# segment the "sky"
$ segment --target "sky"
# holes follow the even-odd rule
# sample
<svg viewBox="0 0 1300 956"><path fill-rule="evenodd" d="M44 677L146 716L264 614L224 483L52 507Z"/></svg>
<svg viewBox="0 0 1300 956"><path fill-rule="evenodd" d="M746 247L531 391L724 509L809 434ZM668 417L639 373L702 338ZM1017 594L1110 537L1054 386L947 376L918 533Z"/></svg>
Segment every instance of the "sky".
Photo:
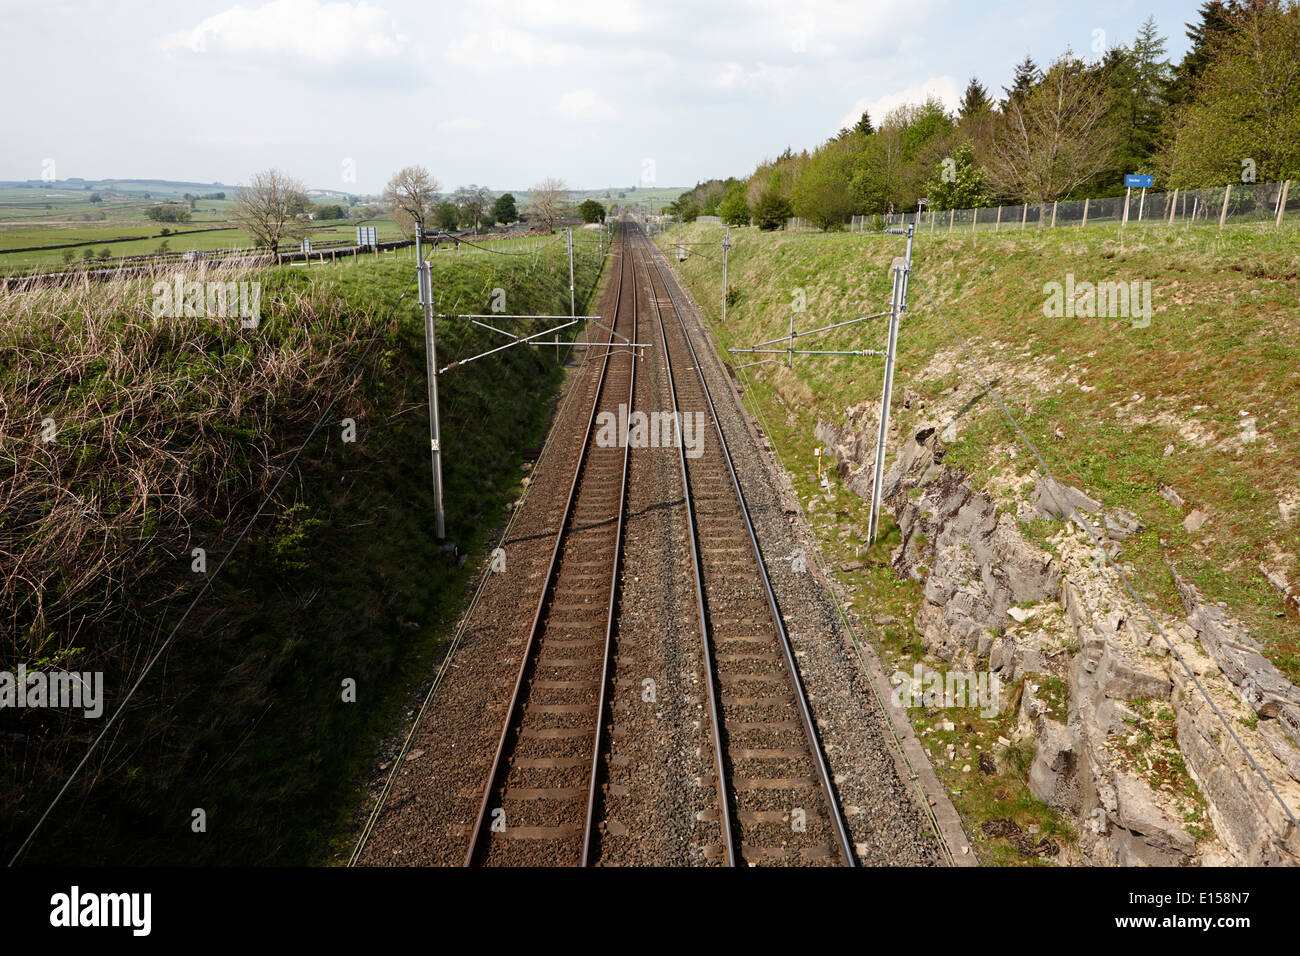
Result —
<svg viewBox="0 0 1300 956"><path fill-rule="evenodd" d="M1188 48L1185 29L1200 3L1144 0L1002 2L991 0L753 0L749 2L690 2L686 0L342 0L96 0L0 0L0 74L10 92L0 113L0 180L136 178L239 184L255 171L279 167L313 188L376 194L400 166L423 164L447 191L472 182L493 189L524 189L552 175L579 189L633 185L688 186L709 178L746 175L764 158L818 145L867 109L877 121L893 106L935 95L954 108L972 74L997 95L1027 53L1042 67L1068 48L1091 60L1107 47L1131 43L1145 17L1153 14L1175 63Z"/></svg>

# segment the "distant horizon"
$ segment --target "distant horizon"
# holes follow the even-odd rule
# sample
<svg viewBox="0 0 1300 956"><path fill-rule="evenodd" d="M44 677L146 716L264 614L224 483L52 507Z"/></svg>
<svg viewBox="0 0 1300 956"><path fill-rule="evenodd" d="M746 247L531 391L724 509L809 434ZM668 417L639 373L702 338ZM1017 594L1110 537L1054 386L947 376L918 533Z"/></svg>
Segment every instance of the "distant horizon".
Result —
<svg viewBox="0 0 1300 956"><path fill-rule="evenodd" d="M241 189L243 184L219 181L177 180L154 177L70 177L49 181L38 178L28 179L0 179L0 189L11 188L64 188L60 184L74 183L97 184L113 183L146 185L153 184L175 187L214 187L220 189ZM569 192L589 193L607 191L687 191L700 183L694 183L689 185L653 186L629 185L606 185L591 187L567 185ZM382 192L356 192L333 187L314 186L304 181L304 189L308 192L323 192L365 198L379 197ZM493 194L514 193L532 193L533 187L508 187L500 189L484 186ZM449 194L455 190L443 187L439 194Z"/></svg>

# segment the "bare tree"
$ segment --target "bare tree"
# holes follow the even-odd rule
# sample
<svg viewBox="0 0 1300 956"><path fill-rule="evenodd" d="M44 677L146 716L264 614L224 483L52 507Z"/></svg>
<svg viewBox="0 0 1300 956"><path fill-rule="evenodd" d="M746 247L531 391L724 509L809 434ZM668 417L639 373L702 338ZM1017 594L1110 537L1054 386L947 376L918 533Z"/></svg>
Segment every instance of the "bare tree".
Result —
<svg viewBox="0 0 1300 956"><path fill-rule="evenodd" d="M280 242L305 235L307 228L307 211L309 206L303 183L276 169L269 169L252 175L248 185L239 189L233 219L253 240L256 245L269 248L278 264L280 260L279 247Z"/></svg>
<svg viewBox="0 0 1300 956"><path fill-rule="evenodd" d="M401 169L391 177L382 195L382 201L389 210L394 222L402 232L408 235L414 235L417 226L422 228L433 219L439 183L423 166L409 166Z"/></svg>
<svg viewBox="0 0 1300 956"><path fill-rule="evenodd" d="M458 188L450 199L459 208L461 221L466 224L473 223L476 234L480 222L490 207L492 199L490 193L486 188L472 184Z"/></svg>
<svg viewBox="0 0 1300 956"><path fill-rule="evenodd" d="M543 222L548 232L553 230L553 223L568 211L570 200L568 188L563 180L549 176L533 188L528 204L531 212Z"/></svg>
<svg viewBox="0 0 1300 956"><path fill-rule="evenodd" d="M1109 120L1110 98L1102 79L1079 59L1068 54L1055 61L1039 83L1022 96L1012 98L1007 105L1004 125L993 141L987 165L991 182L1002 195L1042 203L1056 201L1109 168L1116 146L1115 130Z"/></svg>

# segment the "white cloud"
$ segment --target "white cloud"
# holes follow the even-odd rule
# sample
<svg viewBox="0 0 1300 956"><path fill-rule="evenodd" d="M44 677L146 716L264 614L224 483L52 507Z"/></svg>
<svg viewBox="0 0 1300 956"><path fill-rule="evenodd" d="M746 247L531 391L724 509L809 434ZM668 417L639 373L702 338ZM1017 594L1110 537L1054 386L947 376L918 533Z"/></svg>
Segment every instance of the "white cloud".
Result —
<svg viewBox="0 0 1300 956"><path fill-rule="evenodd" d="M906 104L920 104L932 96L938 98L951 111L955 111L960 101L963 88L953 76L937 76L908 86L900 91L874 99L860 98L853 107L841 120L841 127L851 127L857 122L864 110L868 111L874 125L878 126L893 109Z"/></svg>
<svg viewBox="0 0 1300 956"><path fill-rule="evenodd" d="M744 74L744 69L742 65L738 63L731 62L726 65L723 72L715 81L715 86L721 89L731 89L737 86Z"/></svg>
<svg viewBox="0 0 1300 956"><path fill-rule="evenodd" d="M793 67L773 67L762 61L754 69L747 69L738 63L729 62L715 81L715 87L725 90L748 89L763 87L784 89L799 71Z"/></svg>
<svg viewBox="0 0 1300 956"><path fill-rule="evenodd" d="M497 5L499 15L533 28L567 32L575 30L626 36L644 33L652 29L655 24L650 5L633 0L515 0Z"/></svg>
<svg viewBox="0 0 1300 956"><path fill-rule="evenodd" d="M572 65L583 59L586 51L580 46L565 42L552 41L536 35L511 28L494 18L491 22L449 43L447 47L447 56L458 63L484 72L545 66L556 67Z"/></svg>
<svg viewBox="0 0 1300 956"><path fill-rule="evenodd" d="M619 114L615 106L591 89L566 92L560 99L556 109L559 114L573 121L596 122L611 121L617 119Z"/></svg>
<svg viewBox="0 0 1300 956"><path fill-rule="evenodd" d="M483 122L475 118L466 116L461 116L439 122L436 127L437 131L443 133L460 133L473 132L483 128Z"/></svg>
<svg viewBox="0 0 1300 956"><path fill-rule="evenodd" d="M282 66L287 61L321 66L392 61L402 56L409 46L409 38L398 31L393 17L387 10L362 0L356 3L336 2L322 3L318 0L274 0L254 9L237 5L203 20L194 28L173 33L162 39L162 48L171 53L207 55L267 68Z"/></svg>

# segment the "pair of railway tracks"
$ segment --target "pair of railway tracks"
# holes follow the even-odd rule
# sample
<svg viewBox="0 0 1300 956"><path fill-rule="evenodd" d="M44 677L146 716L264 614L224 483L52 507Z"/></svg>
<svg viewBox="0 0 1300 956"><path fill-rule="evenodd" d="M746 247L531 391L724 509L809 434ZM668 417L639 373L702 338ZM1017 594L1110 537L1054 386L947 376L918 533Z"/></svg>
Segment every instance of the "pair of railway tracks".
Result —
<svg viewBox="0 0 1300 956"><path fill-rule="evenodd" d="M705 849L714 863L854 864L853 852L789 639L712 396L685 323L680 297L641 230L624 222L619 240L619 268L610 334L593 346L588 363L586 431L563 506L555 510L553 546L464 859L466 865L591 865L598 862L603 803L601 789L615 685L611 674L618 641L621 582L632 579L624 565L624 534L630 475L643 455L675 454L695 598L692 617L700 630L711 750L712 787L721 842ZM634 449L624 433L614 445L601 440L597 424L607 414L626 422L638 397L638 358L626 341L650 346L643 352L666 380L677 441L672 449ZM688 456L680 423L702 412L705 426Z"/></svg>

